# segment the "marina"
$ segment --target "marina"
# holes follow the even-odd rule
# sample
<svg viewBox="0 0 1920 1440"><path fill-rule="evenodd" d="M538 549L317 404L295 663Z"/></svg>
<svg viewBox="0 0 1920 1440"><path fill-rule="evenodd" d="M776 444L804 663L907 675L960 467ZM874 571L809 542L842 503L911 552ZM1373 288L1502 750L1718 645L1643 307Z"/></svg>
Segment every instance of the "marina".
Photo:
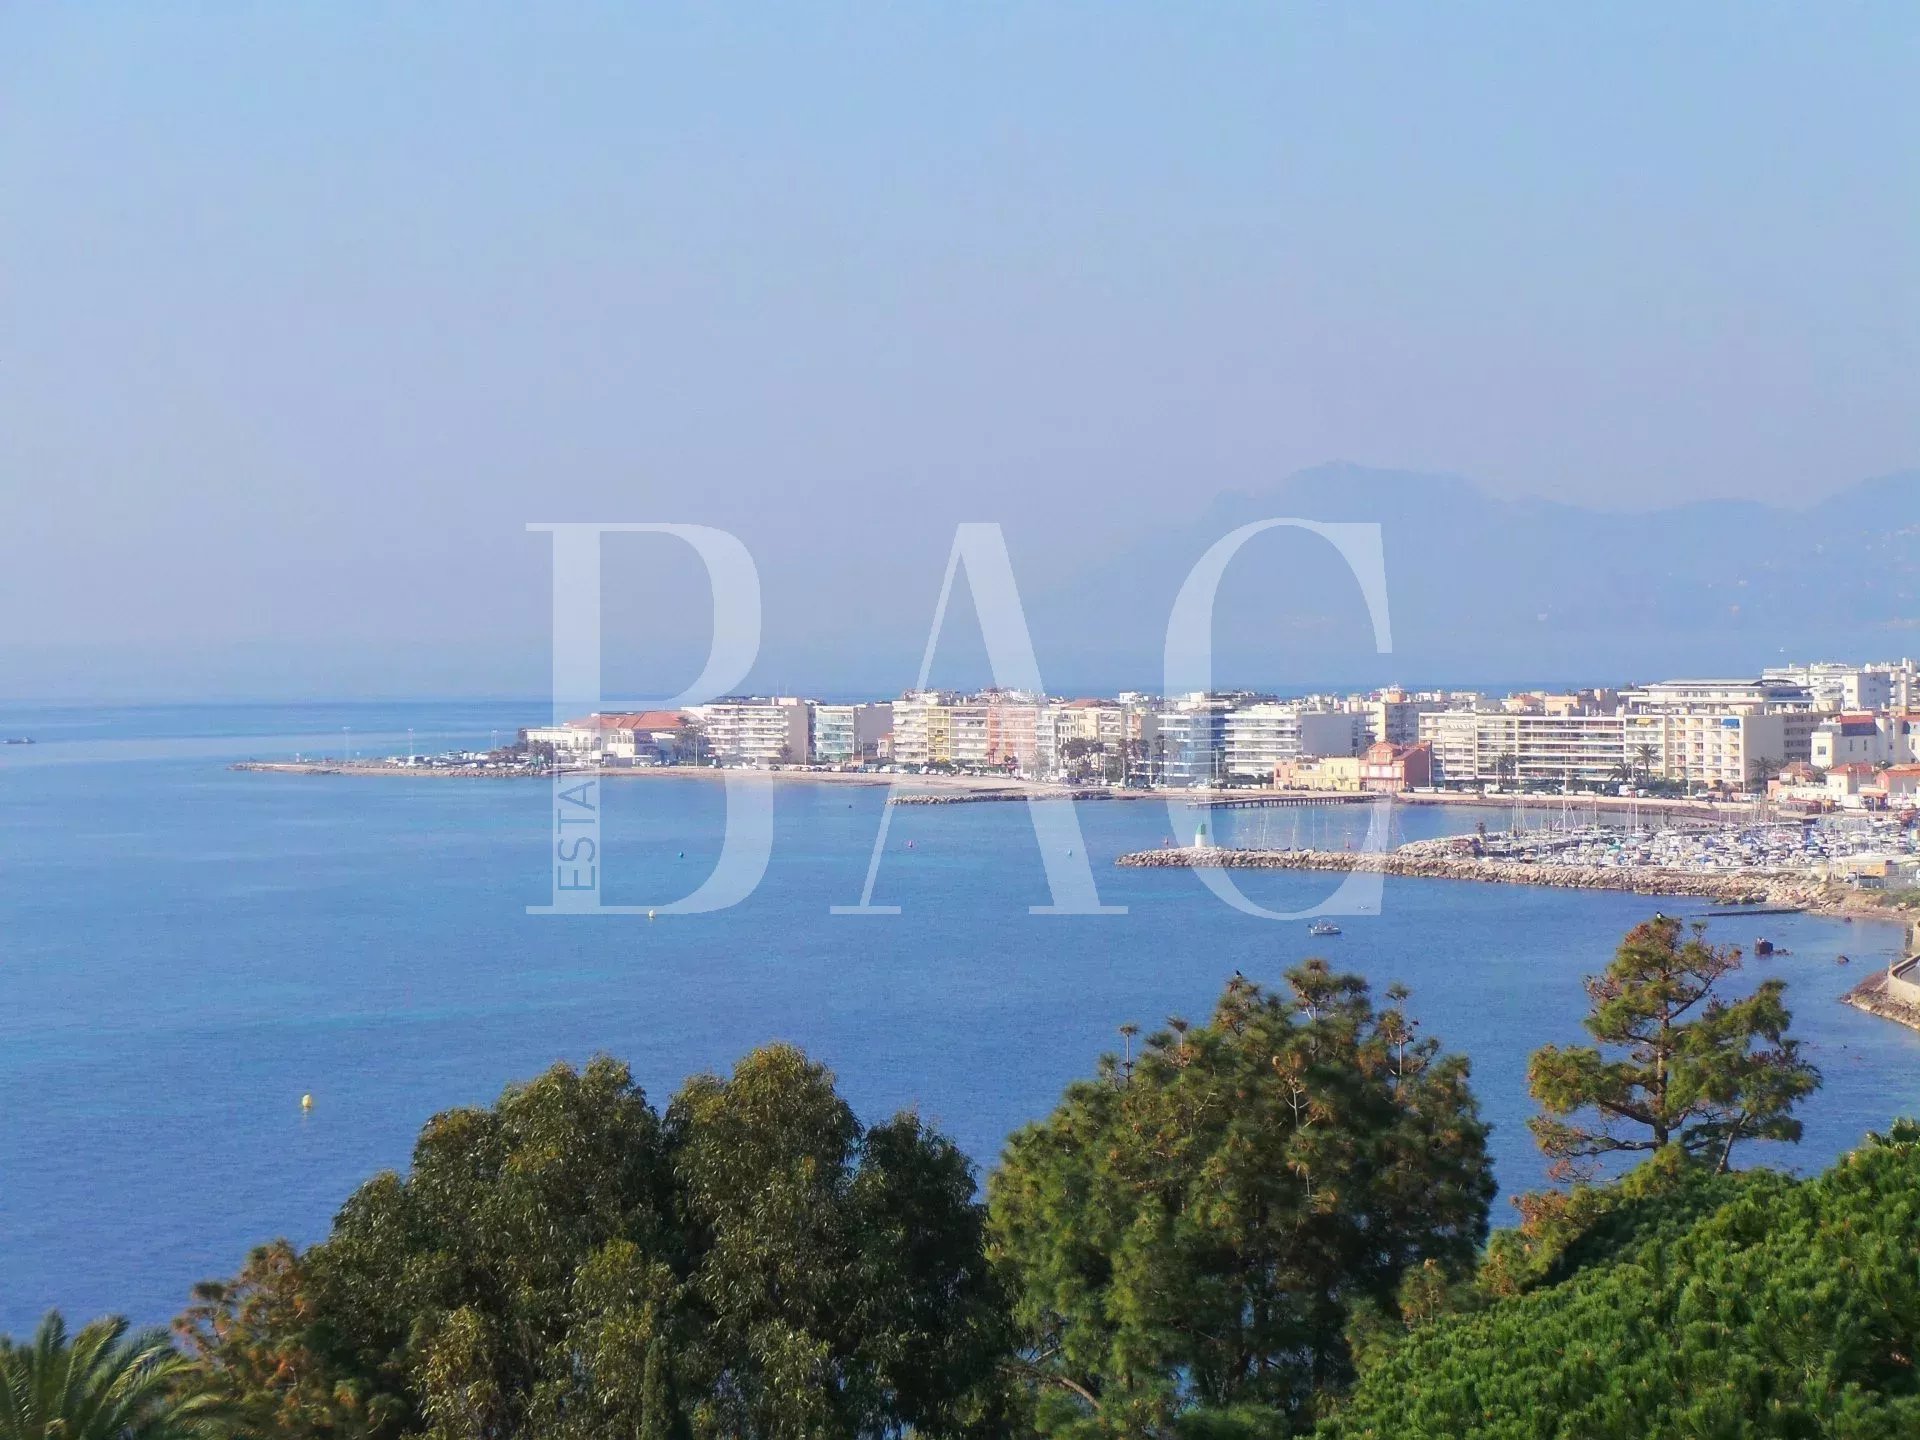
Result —
<svg viewBox="0 0 1920 1440"><path fill-rule="evenodd" d="M1909 818L1865 817L1839 821L1717 825L1677 824L1659 829L1592 826L1447 836L1352 848L1331 849L1307 845L1220 845L1198 833L1194 844L1125 853L1115 863L1132 868L1219 868L1378 873L1409 878L1460 880L1588 890L1609 890L1706 900L1722 907L1708 913L1722 918L1799 913L1902 917L1920 864L1920 838Z"/></svg>

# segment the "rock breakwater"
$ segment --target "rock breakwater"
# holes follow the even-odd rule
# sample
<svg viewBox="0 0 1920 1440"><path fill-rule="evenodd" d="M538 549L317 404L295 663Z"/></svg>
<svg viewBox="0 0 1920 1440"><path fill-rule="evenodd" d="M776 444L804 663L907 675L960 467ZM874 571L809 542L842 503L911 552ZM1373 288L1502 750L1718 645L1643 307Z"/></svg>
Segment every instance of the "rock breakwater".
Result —
<svg viewBox="0 0 1920 1440"><path fill-rule="evenodd" d="M1802 904L1803 900L1789 897L1790 886L1775 888L1767 877L1699 873L1643 867L1561 866L1460 855L1394 851L1251 850L1222 847L1170 847L1121 855L1115 864L1130 867L1163 868L1212 867L1335 872L1366 871L1407 878L1459 880L1613 891L1703 899L1727 905Z"/></svg>

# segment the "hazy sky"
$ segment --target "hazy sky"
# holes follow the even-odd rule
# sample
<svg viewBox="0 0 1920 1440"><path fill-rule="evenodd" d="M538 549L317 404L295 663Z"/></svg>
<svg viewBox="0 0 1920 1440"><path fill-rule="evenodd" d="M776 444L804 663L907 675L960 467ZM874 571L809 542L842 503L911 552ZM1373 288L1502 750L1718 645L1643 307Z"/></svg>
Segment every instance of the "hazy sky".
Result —
<svg viewBox="0 0 1920 1440"><path fill-rule="evenodd" d="M1920 461L1920 107L1914 100L1920 9L1886 6L1072 6L11 6L0 12L0 616L0 693L512 691L542 679L546 559L530 519L693 520L736 528L757 552L788 629L853 633L877 606L928 614L955 520L998 519L1037 565L1074 567L1142 526L1327 459L1464 475L1493 490L1624 509L1731 495L1791 505ZM702 624L691 569L649 550L648 626Z"/></svg>

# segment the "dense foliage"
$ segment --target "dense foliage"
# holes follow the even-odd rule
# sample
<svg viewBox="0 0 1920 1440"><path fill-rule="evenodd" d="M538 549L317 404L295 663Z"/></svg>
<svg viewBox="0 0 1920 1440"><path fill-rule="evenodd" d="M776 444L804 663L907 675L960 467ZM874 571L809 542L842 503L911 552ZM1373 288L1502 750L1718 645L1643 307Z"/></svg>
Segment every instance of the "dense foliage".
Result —
<svg viewBox="0 0 1920 1440"><path fill-rule="evenodd" d="M1744 1139L1798 1140L1801 1128L1790 1110L1818 1085L1818 1072L1799 1055L1798 1042L1786 1036L1790 1017L1783 1002L1784 983L1769 979L1744 998L1728 999L1715 988L1740 966L1738 950L1708 945L1699 924L1689 929L1672 917L1660 916L1630 931L1606 970L1586 983L1592 1007L1584 1023L1598 1046L1544 1047L1532 1056L1528 1083L1546 1113L1530 1123L1541 1149L1574 1175L1600 1157L1619 1152L1652 1152L1674 1143L1726 1170L1735 1144Z"/></svg>
<svg viewBox="0 0 1920 1440"><path fill-rule="evenodd" d="M227 1410L162 1333L131 1334L124 1319L98 1320L70 1336L58 1314L49 1314L29 1341L17 1344L0 1336L0 1440L209 1440L229 1434Z"/></svg>
<svg viewBox="0 0 1920 1440"><path fill-rule="evenodd" d="M784 1046L750 1054L728 1079L698 1077L658 1116L619 1064L598 1059L580 1073L559 1066L485 1110L456 1110L434 1118L420 1137L409 1176L377 1176L349 1200L327 1240L298 1258L282 1247L260 1252L236 1283L207 1287L183 1326L191 1347L264 1426L284 1436L573 1437L839 1437L961 1433L1005 1346L1000 1305L985 1266L971 1167L952 1145L907 1116L863 1130L820 1067Z"/></svg>
<svg viewBox="0 0 1920 1440"><path fill-rule="evenodd" d="M447 1111L424 1127L408 1173L378 1175L351 1197L317 1247L262 1246L233 1280L205 1285L177 1326L182 1349L102 1321L69 1338L55 1316L25 1345L0 1340L0 1440L195 1440L233 1431L275 1440L814 1440L908 1436L1019 1440L1252 1440L1486 1436L1493 1440L1920 1435L1920 1130L1905 1121L1815 1182L1728 1167L1739 1139L1798 1137L1790 1109L1819 1079L1796 1051L1777 983L1732 1000L1715 991L1739 957L1661 917L1629 934L1609 970L1589 983L1595 1048L1538 1051L1529 1076L1547 1111L1534 1130L1562 1168L1641 1151L1645 1162L1614 1179L1520 1196L1521 1224L1483 1244L1493 1180L1466 1064L1420 1034L1395 987L1377 1009L1365 981L1308 961L1275 993L1235 976L1205 1026L1174 1020L1070 1088L1054 1114L1014 1136L981 1206L965 1157L910 1115L863 1128L820 1067L781 1045L752 1053L727 1078L697 1076L660 1113L616 1061L553 1069L486 1108Z"/></svg>
<svg viewBox="0 0 1920 1440"><path fill-rule="evenodd" d="M1769 1172L1716 1177L1697 1164L1672 1165L1673 1187L1618 1208L1539 1285L1470 1313L1436 1319L1369 1360L1345 1409L1321 1428L1327 1440L1476 1436L1492 1440L1635 1440L1649 1436L1890 1437L1920 1435L1920 1151L1910 1127L1854 1153L1818 1179L1799 1183Z"/></svg>
<svg viewBox="0 0 1920 1440"><path fill-rule="evenodd" d="M1347 1320L1356 1301L1392 1305L1404 1271L1429 1262L1451 1272L1470 1265L1485 1230L1493 1184L1465 1060L1442 1056L1395 1004L1376 1011L1364 981L1312 961L1290 973L1284 996L1237 978L1205 1027L1173 1022L1130 1061L1109 1056L1098 1079L1074 1085L1052 1117L1015 1135L989 1187L993 1252L1015 1292L1030 1367L1041 1389L1040 1426L1055 1433L1164 1434L1184 1415L1185 1433L1250 1433L1246 1407L1261 1406L1269 1433L1311 1413L1318 1395L1348 1379Z"/></svg>

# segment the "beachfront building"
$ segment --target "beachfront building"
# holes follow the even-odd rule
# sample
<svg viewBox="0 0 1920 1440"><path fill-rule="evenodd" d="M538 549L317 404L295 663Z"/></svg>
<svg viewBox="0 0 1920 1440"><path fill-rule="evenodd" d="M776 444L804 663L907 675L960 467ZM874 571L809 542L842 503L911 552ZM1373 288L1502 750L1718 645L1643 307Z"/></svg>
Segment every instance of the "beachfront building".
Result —
<svg viewBox="0 0 1920 1440"><path fill-rule="evenodd" d="M1458 788L1497 785L1507 788L1591 788L1620 783L1627 773L1628 747L1623 716L1613 715L1554 714L1476 710L1430 714L1420 718L1421 740L1427 745L1431 783Z"/></svg>
<svg viewBox="0 0 1920 1440"><path fill-rule="evenodd" d="M1792 680L1676 680L1623 692L1622 699L1628 711L1629 747L1643 771L1687 786L1745 790L1775 767L1811 759L1814 732L1831 717L1819 710L1809 688Z"/></svg>
<svg viewBox="0 0 1920 1440"><path fill-rule="evenodd" d="M996 690L967 696L943 691L909 692L891 704L892 757L896 764L972 770L1006 770L1032 776L1052 774L1058 758L1058 724L1054 706L1043 696Z"/></svg>
<svg viewBox="0 0 1920 1440"><path fill-rule="evenodd" d="M1413 790L1428 788L1432 783L1432 747L1424 742L1403 745L1381 742L1369 746L1359 758L1359 790L1376 794L1398 794Z"/></svg>
<svg viewBox="0 0 1920 1440"><path fill-rule="evenodd" d="M919 767L934 762L934 716L952 696L941 691L909 691L891 703L893 730L891 745L892 759L896 764ZM946 760L944 730L941 726L942 761Z"/></svg>
<svg viewBox="0 0 1920 1440"><path fill-rule="evenodd" d="M703 757L724 764L764 766L804 762L810 753L809 735L810 711L807 701L792 697L751 697L733 696L695 707L690 710L702 732L700 746Z"/></svg>
<svg viewBox="0 0 1920 1440"><path fill-rule="evenodd" d="M1223 724L1222 751L1225 773L1236 778L1268 780L1281 763L1305 757L1353 757L1364 747L1366 716L1356 711L1312 710L1289 704L1257 703L1225 712Z"/></svg>
<svg viewBox="0 0 1920 1440"><path fill-rule="evenodd" d="M1117 748L1127 739L1128 709L1117 701L1094 698L1080 698L1060 702L1050 707L1054 714L1055 732L1060 742L1077 741Z"/></svg>
<svg viewBox="0 0 1920 1440"><path fill-rule="evenodd" d="M1791 762L1811 760L1813 735L1822 717L1813 712L1720 711L1702 710L1628 715L1626 719L1629 751L1641 771L1689 786L1745 790L1767 778L1776 768Z"/></svg>
<svg viewBox="0 0 1920 1440"><path fill-rule="evenodd" d="M1199 693L1190 695L1157 712L1157 728L1150 759L1150 772L1156 783L1177 787L1218 785L1225 772L1226 722L1235 702L1229 697Z"/></svg>
<svg viewBox="0 0 1920 1440"><path fill-rule="evenodd" d="M1045 696L1013 691L989 691L982 694L985 724L985 767L992 769L1002 769L1032 778L1043 778L1053 773L1058 753L1058 723L1051 703Z"/></svg>
<svg viewBox="0 0 1920 1440"><path fill-rule="evenodd" d="M1362 791L1363 758L1359 756L1305 757L1281 762L1275 766L1271 779L1273 787L1281 790L1356 794Z"/></svg>
<svg viewBox="0 0 1920 1440"><path fill-rule="evenodd" d="M882 737L893 728L892 707L888 702L851 704L812 702L810 706L811 758L818 763L849 764L876 758Z"/></svg>
<svg viewBox="0 0 1920 1440"><path fill-rule="evenodd" d="M593 717L586 720L571 721L556 725L526 727L519 736L530 752L550 754L554 760L563 763L597 760L601 751L601 732L589 723Z"/></svg>
<svg viewBox="0 0 1920 1440"><path fill-rule="evenodd" d="M544 747L558 763L589 763L618 766L670 764L689 757L694 732L686 715L679 711L596 713L555 726L530 727L522 733L529 748Z"/></svg>

